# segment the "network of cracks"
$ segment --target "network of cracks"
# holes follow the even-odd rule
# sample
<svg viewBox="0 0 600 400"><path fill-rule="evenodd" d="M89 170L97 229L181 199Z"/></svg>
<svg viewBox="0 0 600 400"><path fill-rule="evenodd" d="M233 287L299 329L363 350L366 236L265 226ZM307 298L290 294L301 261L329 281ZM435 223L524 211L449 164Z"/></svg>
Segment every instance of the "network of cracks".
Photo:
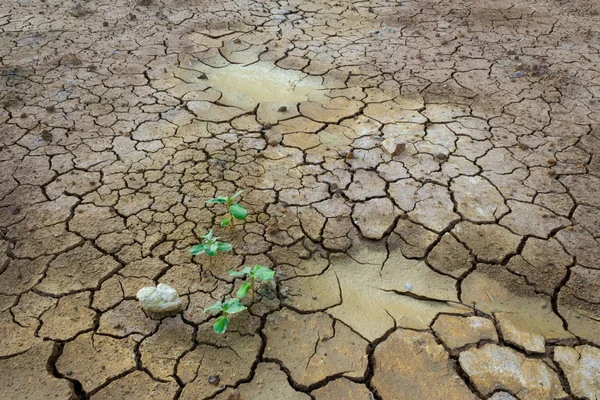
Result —
<svg viewBox="0 0 600 400"><path fill-rule="evenodd" d="M440 399L600 399L600 129L597 97L600 86L598 9L589 1L333 1L117 1L6 0L0 6L0 398L5 399ZM256 263L275 269L276 280L259 288L254 304L244 299L249 311L232 316L228 333L217 335L204 308L234 296L243 282L227 272ZM145 314L134 297L139 288L166 283L179 291L185 307L181 313L156 319ZM205 201L238 191L249 218L230 229L217 227L226 209ZM210 229L233 245L233 251L213 258L190 256L189 249Z"/></svg>

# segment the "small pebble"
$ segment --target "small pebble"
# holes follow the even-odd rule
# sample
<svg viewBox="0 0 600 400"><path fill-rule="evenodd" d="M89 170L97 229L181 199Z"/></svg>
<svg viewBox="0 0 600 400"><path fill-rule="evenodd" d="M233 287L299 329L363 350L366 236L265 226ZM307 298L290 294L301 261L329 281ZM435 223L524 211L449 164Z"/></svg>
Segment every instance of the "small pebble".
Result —
<svg viewBox="0 0 600 400"><path fill-rule="evenodd" d="M509 78L513 78L512 79L521 77L525 74L524 73L523 71L516 71L516 72L508 74Z"/></svg>
<svg viewBox="0 0 600 400"><path fill-rule="evenodd" d="M408 282L405 286L406 290L411 291L413 290L413 285L409 283Z"/></svg>
<svg viewBox="0 0 600 400"><path fill-rule="evenodd" d="M220 376L218 375L211 375L213 376L209 376L208 381L211 385L218 386L220 382Z"/></svg>

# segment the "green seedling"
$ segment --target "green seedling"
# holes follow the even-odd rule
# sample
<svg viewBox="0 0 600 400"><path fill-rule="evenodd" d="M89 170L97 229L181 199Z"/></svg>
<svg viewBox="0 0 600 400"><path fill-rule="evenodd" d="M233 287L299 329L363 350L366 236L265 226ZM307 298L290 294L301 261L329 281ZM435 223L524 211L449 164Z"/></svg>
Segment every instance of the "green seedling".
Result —
<svg viewBox="0 0 600 400"><path fill-rule="evenodd" d="M225 204L228 210L228 214L223 218L220 225L223 227L230 226L228 227L233 228L234 222L236 220L246 220L248 212L244 207L239 204L234 204L233 200L240 195L244 191L239 191L230 197L226 196L221 196L211 199L206 202L209 204Z"/></svg>
<svg viewBox="0 0 600 400"><path fill-rule="evenodd" d="M274 276L274 271L267 267L259 265L255 265L252 267L248 266L244 267L241 271L229 271L229 275L233 277L240 278L248 276L250 279L250 281L243 284L240 288L237 293L237 297L241 299L245 297L250 289L252 294L252 303L255 299L255 282L258 278L259 281L266 282L273 280Z"/></svg>
<svg viewBox="0 0 600 400"><path fill-rule="evenodd" d="M229 322L229 315L237 313L246 310L246 307L240 303L240 299L234 298L223 303L219 301L213 305L207 308L203 311L204 313L217 311L222 315L217 319L213 325L213 328L216 333L221 334L225 333L227 329Z"/></svg>
<svg viewBox="0 0 600 400"><path fill-rule="evenodd" d="M209 256L212 264L212 257L216 255L219 251L220 252L232 251L232 245L226 242L222 242L218 240L220 237L213 236L212 229L207 234L201 237L201 243L194 246L190 249L190 253L195 256L205 254Z"/></svg>

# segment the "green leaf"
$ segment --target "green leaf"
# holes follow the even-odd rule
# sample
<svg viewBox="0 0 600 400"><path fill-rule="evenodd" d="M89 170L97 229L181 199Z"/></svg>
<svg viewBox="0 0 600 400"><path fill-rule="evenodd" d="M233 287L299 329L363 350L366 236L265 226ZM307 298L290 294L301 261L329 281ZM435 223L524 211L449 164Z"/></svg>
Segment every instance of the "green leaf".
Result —
<svg viewBox="0 0 600 400"><path fill-rule="evenodd" d="M232 246L230 243L224 242L218 242L217 245L217 250L223 252L232 250Z"/></svg>
<svg viewBox="0 0 600 400"><path fill-rule="evenodd" d="M190 253L193 255L195 255L204 254L205 250L205 245L203 244L197 244L190 249Z"/></svg>
<svg viewBox="0 0 600 400"><path fill-rule="evenodd" d="M223 311L223 304L219 301L213 305L203 310L203 313L212 312L212 311L216 311L220 312Z"/></svg>
<svg viewBox="0 0 600 400"><path fill-rule="evenodd" d="M228 321L227 317L223 316L222 316L217 319L213 325L213 328L216 333L221 334L225 333L227 329L229 321Z"/></svg>
<svg viewBox="0 0 600 400"><path fill-rule="evenodd" d="M242 269L243 270L237 271L230 270L229 272L229 275L233 277L243 277L247 275L247 274L251 272L251 267L249 266L247 266Z"/></svg>
<svg viewBox="0 0 600 400"><path fill-rule="evenodd" d="M210 242L216 239L218 239L218 236L217 238L213 238L213 231L211 230L205 235L201 236L202 239L204 239L204 242Z"/></svg>
<svg viewBox="0 0 600 400"><path fill-rule="evenodd" d="M274 277L274 271L267 267L266 267L259 265L255 265L253 269L253 274L255 278L265 282L267 281L271 281Z"/></svg>
<svg viewBox="0 0 600 400"><path fill-rule="evenodd" d="M207 204L224 204L227 202L228 198L223 196L218 196L220 197L213 198L207 201Z"/></svg>
<svg viewBox="0 0 600 400"><path fill-rule="evenodd" d="M241 304L239 298L235 298L228 301L223 304L223 311L227 313L228 314L234 314L246 310L246 307Z"/></svg>
<svg viewBox="0 0 600 400"><path fill-rule="evenodd" d="M247 216L248 213L246 209L239 204L235 204L231 206L230 205L229 211L233 217L239 220L245 220Z"/></svg>
<svg viewBox="0 0 600 400"><path fill-rule="evenodd" d="M240 288L237 293L237 297L240 298L240 299L245 297L251 287L251 283L249 282L245 282Z"/></svg>
<svg viewBox="0 0 600 400"><path fill-rule="evenodd" d="M229 225L231 223L231 219L230 217L226 217L224 218L223 218L220 224L221 227L225 227Z"/></svg>
<svg viewBox="0 0 600 400"><path fill-rule="evenodd" d="M216 255L217 253L218 248L218 244L214 243L213 244L205 246L205 251L207 255L211 256L211 257Z"/></svg>
<svg viewBox="0 0 600 400"><path fill-rule="evenodd" d="M243 190L241 190L237 192L232 196L231 197L230 199L232 200L239 196L242 192L243 194Z"/></svg>

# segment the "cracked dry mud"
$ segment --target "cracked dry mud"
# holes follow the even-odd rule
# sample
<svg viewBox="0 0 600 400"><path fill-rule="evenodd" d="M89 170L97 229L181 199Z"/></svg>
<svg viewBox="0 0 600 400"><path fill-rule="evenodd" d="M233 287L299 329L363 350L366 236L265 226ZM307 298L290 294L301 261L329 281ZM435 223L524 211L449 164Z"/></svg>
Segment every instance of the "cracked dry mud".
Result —
<svg viewBox="0 0 600 400"><path fill-rule="evenodd" d="M57 0L3 1L0 5L0 399L495 399L600 399L600 8L588 0L534 2L525 0L321 1L92 0L77 2ZM215 301L231 298L242 283L226 271L258 263L276 269L274 284L261 287L248 312L233 316L228 333L218 337L212 330L212 317L201 312ZM222 207L206 205L206 199L239 191L250 218L232 230L215 229L235 250L211 262L189 254L189 248L224 215ZM185 308L177 315L152 320L139 307L134 295L141 287L165 283L179 291Z"/></svg>

